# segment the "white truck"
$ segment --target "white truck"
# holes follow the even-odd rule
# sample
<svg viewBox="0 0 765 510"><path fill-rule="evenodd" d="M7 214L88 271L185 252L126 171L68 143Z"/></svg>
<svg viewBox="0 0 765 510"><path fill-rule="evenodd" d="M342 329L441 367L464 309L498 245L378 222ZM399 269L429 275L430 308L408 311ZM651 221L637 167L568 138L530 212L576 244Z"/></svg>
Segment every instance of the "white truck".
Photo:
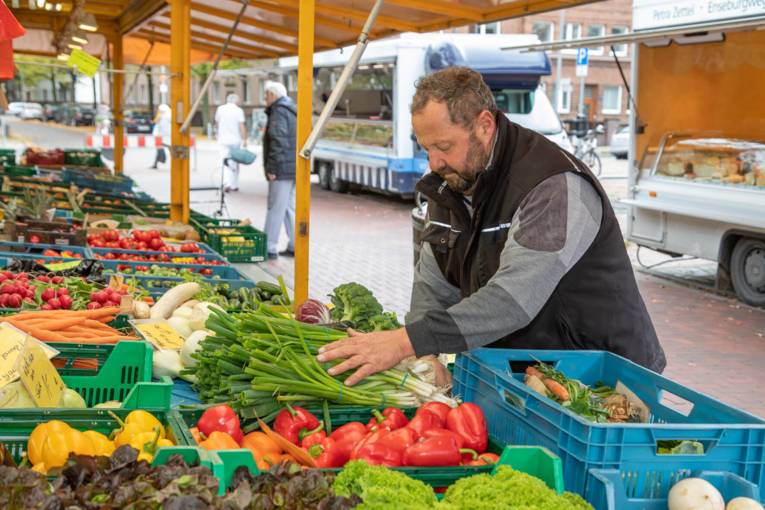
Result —
<svg viewBox="0 0 765 510"><path fill-rule="evenodd" d="M321 187L343 193L351 183L376 191L408 197L413 195L415 184L428 169L427 154L417 144L412 135L409 107L417 79L431 72L451 66L467 66L480 72L494 93L499 109L515 122L537 131L571 151L568 137L541 84L541 77L551 73L550 62L545 53L523 53L516 51L501 51L503 47L527 41L533 43L537 36L519 35L436 34L404 34L400 37L370 42L355 73L312 154L313 172L319 174ZM348 48L317 53L314 58L314 112L320 112L351 52ZM279 68L286 73L289 89L294 89L297 58L280 58Z"/></svg>

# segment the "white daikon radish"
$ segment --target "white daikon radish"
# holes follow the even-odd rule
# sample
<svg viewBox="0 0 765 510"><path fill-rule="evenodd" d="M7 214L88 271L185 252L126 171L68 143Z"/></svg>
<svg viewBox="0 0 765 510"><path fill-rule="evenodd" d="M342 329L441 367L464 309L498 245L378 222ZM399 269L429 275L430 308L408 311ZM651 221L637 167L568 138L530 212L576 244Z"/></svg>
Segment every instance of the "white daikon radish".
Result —
<svg viewBox="0 0 765 510"><path fill-rule="evenodd" d="M669 510L725 510L725 504L722 496L718 490L710 483L700 478L686 478L673 486L670 491L668 497L668 506Z"/></svg>
<svg viewBox="0 0 765 510"><path fill-rule="evenodd" d="M737 497L728 502L725 510L763 510L763 506L758 502L750 498L742 497Z"/></svg>
<svg viewBox="0 0 765 510"><path fill-rule="evenodd" d="M169 318L176 309L183 303L189 300L199 293L201 289L200 285L194 282L188 282L179 285L167 291L157 302L151 309L150 318L160 318L165 319Z"/></svg>
<svg viewBox="0 0 765 510"><path fill-rule="evenodd" d="M189 320L180 317L174 316L167 319L167 323L185 339L192 333L192 331L189 326Z"/></svg>
<svg viewBox="0 0 765 510"><path fill-rule="evenodd" d="M177 309L172 313L171 317L178 317L182 318L186 320L190 320L193 316L193 309L185 306Z"/></svg>

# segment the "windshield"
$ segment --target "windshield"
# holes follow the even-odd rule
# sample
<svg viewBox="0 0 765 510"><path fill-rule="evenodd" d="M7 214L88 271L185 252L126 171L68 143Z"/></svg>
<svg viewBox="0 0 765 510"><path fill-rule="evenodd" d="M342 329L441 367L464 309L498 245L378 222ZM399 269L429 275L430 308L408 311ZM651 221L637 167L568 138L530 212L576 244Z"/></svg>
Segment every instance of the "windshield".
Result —
<svg viewBox="0 0 765 510"><path fill-rule="evenodd" d="M507 89L493 91L499 110L506 114L511 120L525 127L546 135L556 134L562 132L562 125L547 96L543 89L539 87L535 91Z"/></svg>

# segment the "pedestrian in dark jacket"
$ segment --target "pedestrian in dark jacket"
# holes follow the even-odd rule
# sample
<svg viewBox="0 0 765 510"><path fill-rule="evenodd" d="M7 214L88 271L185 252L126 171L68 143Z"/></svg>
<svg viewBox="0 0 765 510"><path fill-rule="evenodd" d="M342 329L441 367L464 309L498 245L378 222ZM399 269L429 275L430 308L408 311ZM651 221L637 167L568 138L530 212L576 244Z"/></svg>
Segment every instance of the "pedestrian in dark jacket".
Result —
<svg viewBox="0 0 765 510"><path fill-rule="evenodd" d="M296 143L296 105L287 95L285 86L278 82L268 81L265 86L268 120L264 137L264 168L269 185L267 213L265 226L268 248L268 259L276 259L279 255L294 256L295 189ZM287 249L279 253L278 247L282 224L284 225L288 238Z"/></svg>
<svg viewBox="0 0 765 510"><path fill-rule="evenodd" d="M345 382L352 385L371 374L393 367L406 357L461 352L480 347L524 349L586 349L611 351L659 373L665 368L666 359L637 286L618 223L606 193L586 165L538 133L514 124L497 107L491 91L477 71L456 67L430 74L419 82L412 103L413 126L418 142L428 153L431 171L415 188L428 197L428 214L421 253L415 272L411 306L404 329L366 334L357 334L324 347L318 361L347 360L329 370L332 375L358 368Z"/></svg>

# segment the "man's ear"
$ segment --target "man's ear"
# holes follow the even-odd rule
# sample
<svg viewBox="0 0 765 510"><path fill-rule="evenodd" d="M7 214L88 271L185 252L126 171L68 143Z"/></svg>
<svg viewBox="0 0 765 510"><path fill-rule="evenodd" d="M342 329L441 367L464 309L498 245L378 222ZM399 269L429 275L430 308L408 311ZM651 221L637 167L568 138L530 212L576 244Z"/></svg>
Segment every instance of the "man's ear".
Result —
<svg viewBox="0 0 765 510"><path fill-rule="evenodd" d="M487 142L493 136L496 125L496 121L493 115L487 110L483 110L476 119L476 123L477 137L482 141Z"/></svg>

